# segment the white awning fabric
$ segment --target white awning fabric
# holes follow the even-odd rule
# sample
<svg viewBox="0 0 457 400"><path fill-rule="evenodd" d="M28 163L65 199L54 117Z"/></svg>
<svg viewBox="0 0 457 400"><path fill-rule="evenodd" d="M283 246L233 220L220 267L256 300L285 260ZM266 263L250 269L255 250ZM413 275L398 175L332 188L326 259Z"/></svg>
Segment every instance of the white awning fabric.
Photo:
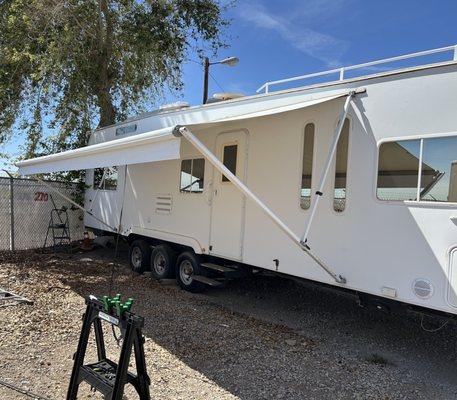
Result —
<svg viewBox="0 0 457 400"><path fill-rule="evenodd" d="M55 154L22 161L17 163L20 175L27 175L107 167L176 159L180 158L180 139L172 135L173 126L110 141L92 145L77 149ZM268 108L264 108L253 112L230 115L214 120L203 120L199 123L186 124L193 129L234 121L261 117L305 108L347 96L349 92L340 94Z"/></svg>
<svg viewBox="0 0 457 400"><path fill-rule="evenodd" d="M62 171L68 171L107 167L143 163L154 161L160 161L180 158L180 139L172 136L172 128L166 128L158 130L88 146L55 154L22 161L16 164L19 168L19 175L29 175Z"/></svg>

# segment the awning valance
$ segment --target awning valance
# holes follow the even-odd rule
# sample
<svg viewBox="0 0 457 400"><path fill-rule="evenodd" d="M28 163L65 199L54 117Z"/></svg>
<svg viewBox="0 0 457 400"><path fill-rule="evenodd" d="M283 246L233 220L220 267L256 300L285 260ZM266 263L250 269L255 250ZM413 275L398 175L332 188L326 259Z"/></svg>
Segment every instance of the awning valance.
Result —
<svg viewBox="0 0 457 400"><path fill-rule="evenodd" d="M19 174L26 175L107 167L121 165L127 165L175 159L180 159L180 139L172 135L173 126L123 138L109 141L55 154L22 161L16 164L19 168ZM222 117L213 120L209 119L195 123L185 124L193 129L203 128L227 122L249 119L292 111L316 105L347 96L349 91L331 96L327 96L305 101L295 102L289 104L272 107L265 106L257 110L243 113L239 112Z"/></svg>

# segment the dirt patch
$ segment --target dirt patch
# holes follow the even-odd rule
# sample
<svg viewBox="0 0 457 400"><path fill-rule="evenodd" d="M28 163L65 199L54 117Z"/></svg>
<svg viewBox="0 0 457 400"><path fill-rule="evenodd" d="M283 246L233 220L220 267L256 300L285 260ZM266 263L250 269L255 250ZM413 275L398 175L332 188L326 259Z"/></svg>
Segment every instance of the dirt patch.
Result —
<svg viewBox="0 0 457 400"><path fill-rule="evenodd" d="M220 290L197 296L184 292L172 284L160 284L146 275L134 275L121 260L113 264L112 252L98 252L69 256L44 255L31 252L9 253L0 253L0 286L27 297L35 302L33 306L20 305L3 309L0 345L0 379L19 385L51 399L65 399L72 365L72 357L78 341L85 297L91 294L100 296L108 293L111 270L115 265L115 278L112 292L135 298L134 311L145 317L145 349L153 399L255 399L384 398L450 398L457 393L457 379L454 386L446 381L427 381L419 372L411 373L408 366L395 358L395 364L374 362L361 355L351 343L357 343L350 326L340 321L338 325L331 322L341 317L341 310L329 311L330 297L269 278L241 282ZM105 329L109 356L115 360L119 350L109 329ZM22 395L0 386L0 399L24 399ZM79 399L102 398L99 394L91 393L87 385L82 384ZM372 318L354 314L355 307L350 313L354 325L366 323ZM91 347L86 362L96 359L95 348ZM371 332L369 324L363 331L369 341ZM126 398L137 399L133 391L127 391ZM299 316L307 314L308 320L299 324ZM337 299L343 309L350 306Z"/></svg>

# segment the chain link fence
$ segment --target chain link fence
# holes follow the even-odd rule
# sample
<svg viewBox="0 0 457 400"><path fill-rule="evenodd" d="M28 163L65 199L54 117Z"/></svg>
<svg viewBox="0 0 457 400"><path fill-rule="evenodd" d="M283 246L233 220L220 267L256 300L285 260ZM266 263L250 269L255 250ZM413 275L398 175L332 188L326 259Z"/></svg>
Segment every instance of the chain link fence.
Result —
<svg viewBox="0 0 457 400"><path fill-rule="evenodd" d="M22 250L43 247L51 216L51 211L55 208L59 209L63 207L67 208L71 241L82 239L84 230L83 212L41 183L31 179L0 177L0 250ZM61 182L45 182L70 198L74 198L75 187L70 184ZM52 244L52 235L48 240L48 245Z"/></svg>

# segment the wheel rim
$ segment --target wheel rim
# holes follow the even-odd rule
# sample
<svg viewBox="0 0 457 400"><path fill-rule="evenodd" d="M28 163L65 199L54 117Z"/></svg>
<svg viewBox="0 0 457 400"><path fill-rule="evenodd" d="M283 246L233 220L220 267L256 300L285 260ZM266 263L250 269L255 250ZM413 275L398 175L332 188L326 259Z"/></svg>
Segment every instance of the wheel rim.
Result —
<svg viewBox="0 0 457 400"><path fill-rule="evenodd" d="M192 275L194 274L194 270L191 262L187 260L184 260L180 265L179 272L181 281L186 285L190 285L191 284L193 280Z"/></svg>
<svg viewBox="0 0 457 400"><path fill-rule="evenodd" d="M131 256L131 260L132 264L135 269L141 267L142 261L142 252L140 248L138 247L134 247L132 250Z"/></svg>
<svg viewBox="0 0 457 400"><path fill-rule="evenodd" d="M163 254L159 252L159 253L155 255L153 263L153 267L156 273L160 275L162 275L165 273L166 269L166 262L165 258Z"/></svg>

